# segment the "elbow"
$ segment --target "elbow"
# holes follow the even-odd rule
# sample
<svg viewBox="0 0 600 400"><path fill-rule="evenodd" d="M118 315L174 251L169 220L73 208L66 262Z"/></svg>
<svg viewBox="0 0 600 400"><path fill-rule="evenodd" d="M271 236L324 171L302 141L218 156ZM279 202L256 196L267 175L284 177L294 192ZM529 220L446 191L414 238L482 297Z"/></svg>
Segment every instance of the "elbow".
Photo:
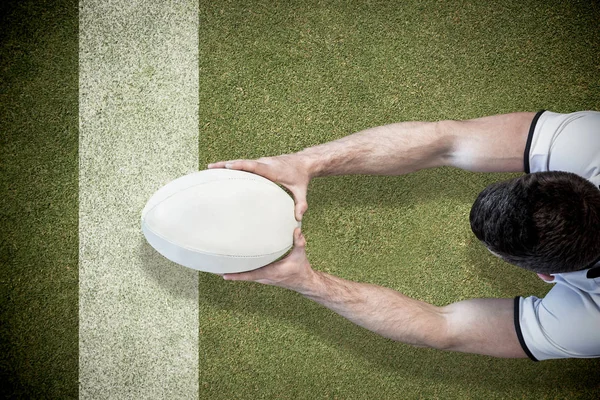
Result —
<svg viewBox="0 0 600 400"><path fill-rule="evenodd" d="M478 156L480 152L477 148L477 135L472 135L473 127L472 121L454 120L445 120L439 122L439 129L444 139L444 151L442 155L444 165L458 168L469 171L477 171Z"/></svg>
<svg viewBox="0 0 600 400"><path fill-rule="evenodd" d="M441 332L431 337L426 339L420 347L425 347L434 349L439 350L452 350L454 347L454 343L451 339L446 333Z"/></svg>
<svg viewBox="0 0 600 400"><path fill-rule="evenodd" d="M453 350L453 344L446 338L439 337L441 338L429 339L418 342L410 343L411 346L419 348L429 348L437 350Z"/></svg>
<svg viewBox="0 0 600 400"><path fill-rule="evenodd" d="M438 350L442 350L446 351L453 350L454 346L454 343L447 337L443 337L441 338L440 338L436 341L432 343L430 347L435 349Z"/></svg>
<svg viewBox="0 0 600 400"><path fill-rule="evenodd" d="M425 336L425 342L426 346L437 350L453 350L457 344L457 336L451 326L448 313L445 307L436 307L436 313L431 325L434 329L429 331L429 335Z"/></svg>
<svg viewBox="0 0 600 400"><path fill-rule="evenodd" d="M457 144L459 140L460 125L463 121L449 120L443 120L435 122L435 133L437 140L436 166L455 166L457 151Z"/></svg>
<svg viewBox="0 0 600 400"><path fill-rule="evenodd" d="M456 345L456 335L454 335L449 323L446 313L443 308L435 307L434 311L429 313L427 318L424 319L416 331L413 331L414 335L414 339L411 344L417 347L423 347L432 348L438 350L452 350Z"/></svg>

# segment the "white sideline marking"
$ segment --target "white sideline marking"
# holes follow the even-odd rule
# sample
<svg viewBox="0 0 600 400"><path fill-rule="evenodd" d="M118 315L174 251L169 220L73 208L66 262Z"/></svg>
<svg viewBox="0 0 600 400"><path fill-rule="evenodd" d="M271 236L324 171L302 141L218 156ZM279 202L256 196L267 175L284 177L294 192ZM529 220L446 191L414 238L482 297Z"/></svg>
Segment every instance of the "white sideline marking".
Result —
<svg viewBox="0 0 600 400"><path fill-rule="evenodd" d="M159 187L176 178L198 169L198 0L183 1L103 0L92 1L80 0L79 35L79 142L79 378L80 398L140 399L163 398L198 399L198 272L173 264L154 251L145 241L140 228L141 212L146 202Z"/></svg>

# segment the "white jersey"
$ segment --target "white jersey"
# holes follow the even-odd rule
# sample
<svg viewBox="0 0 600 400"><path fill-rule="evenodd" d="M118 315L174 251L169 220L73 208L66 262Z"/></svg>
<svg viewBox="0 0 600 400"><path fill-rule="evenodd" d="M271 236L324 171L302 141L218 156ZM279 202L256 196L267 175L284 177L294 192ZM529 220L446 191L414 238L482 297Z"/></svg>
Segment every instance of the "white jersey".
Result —
<svg viewBox="0 0 600 400"><path fill-rule="evenodd" d="M515 326L519 340L526 354L534 361L559 358L585 358L600 357L600 261L589 269L567 273L553 274L554 279L551 283L555 285L542 300L534 296L524 298L519 296L515 300ZM560 171L572 172L589 180L600 188L600 112L590 111L577 112L569 114L560 114L541 110L535 117L531 126L525 152L525 172Z"/></svg>

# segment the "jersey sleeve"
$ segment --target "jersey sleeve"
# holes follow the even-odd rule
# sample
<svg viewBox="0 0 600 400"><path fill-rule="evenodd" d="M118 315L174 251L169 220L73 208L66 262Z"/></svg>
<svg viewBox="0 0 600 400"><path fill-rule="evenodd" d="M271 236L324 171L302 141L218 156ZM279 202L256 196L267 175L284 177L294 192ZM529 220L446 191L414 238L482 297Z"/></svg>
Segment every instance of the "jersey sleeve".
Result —
<svg viewBox="0 0 600 400"><path fill-rule="evenodd" d="M537 361L562 358L591 358L600 357L600 315L596 304L590 304L589 294L561 284L556 284L543 299L532 296L526 298L520 297L515 298L515 327L521 346L530 359Z"/></svg>
<svg viewBox="0 0 600 400"><path fill-rule="evenodd" d="M562 171L571 172L581 176L593 182L596 186L600 186L600 112L594 111L583 111L567 114L563 114L546 111L540 111L534 118L531 125L524 156L524 164L525 172Z"/></svg>

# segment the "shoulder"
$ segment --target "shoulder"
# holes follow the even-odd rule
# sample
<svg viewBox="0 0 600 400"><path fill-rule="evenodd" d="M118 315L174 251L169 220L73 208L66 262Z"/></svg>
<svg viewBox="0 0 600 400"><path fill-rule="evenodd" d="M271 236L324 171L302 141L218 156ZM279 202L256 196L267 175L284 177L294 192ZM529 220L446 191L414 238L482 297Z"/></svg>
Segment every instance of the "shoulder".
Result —
<svg viewBox="0 0 600 400"><path fill-rule="evenodd" d="M555 274L555 285L542 300L534 296L525 298L517 297L515 304L515 323L522 345L531 358L538 360L554 358L577 358L600 357L600 336L598 332L600 328L600 277L594 277L588 272L592 269L562 274Z"/></svg>
<svg viewBox="0 0 600 400"><path fill-rule="evenodd" d="M599 185L600 177L600 111L582 111L564 114L547 111L540 111L533 119L529 132L524 156L525 172L560 171L573 172Z"/></svg>

